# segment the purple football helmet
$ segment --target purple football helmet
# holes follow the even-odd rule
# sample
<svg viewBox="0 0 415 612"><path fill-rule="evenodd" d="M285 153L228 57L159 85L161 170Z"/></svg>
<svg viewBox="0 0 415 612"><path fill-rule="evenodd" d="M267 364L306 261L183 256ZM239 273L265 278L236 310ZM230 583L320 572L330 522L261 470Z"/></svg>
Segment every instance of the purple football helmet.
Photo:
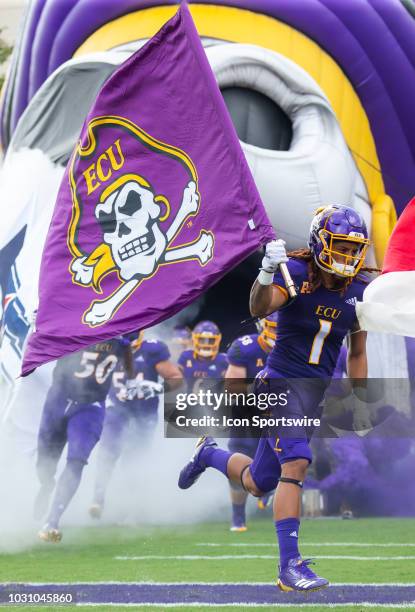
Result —
<svg viewBox="0 0 415 612"><path fill-rule="evenodd" d="M200 357L213 359L218 353L222 335L217 325L210 321L200 321L195 327L192 332L193 348L196 355Z"/></svg>
<svg viewBox="0 0 415 612"><path fill-rule="evenodd" d="M188 350L192 348L192 332L189 326L179 325L174 327L171 334L167 340L166 338L173 361L177 361L180 355L183 351Z"/></svg>
<svg viewBox="0 0 415 612"><path fill-rule="evenodd" d="M186 326L180 327L176 326L178 327L174 327L173 332L172 342L176 343L180 345L186 345L186 348L191 345L192 332L190 328Z"/></svg>
<svg viewBox="0 0 415 612"><path fill-rule="evenodd" d="M321 269L338 276L350 278L355 276L363 264L370 242L366 225L361 215L351 207L339 205L333 205L318 210L311 224L309 239L309 247L316 263ZM338 244L348 242L358 245L353 253L342 251Z"/></svg>

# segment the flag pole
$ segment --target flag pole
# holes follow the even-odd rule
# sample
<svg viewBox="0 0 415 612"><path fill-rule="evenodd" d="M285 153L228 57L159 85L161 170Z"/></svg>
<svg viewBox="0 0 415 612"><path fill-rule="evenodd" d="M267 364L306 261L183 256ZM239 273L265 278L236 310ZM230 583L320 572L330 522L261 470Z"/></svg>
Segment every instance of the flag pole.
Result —
<svg viewBox="0 0 415 612"><path fill-rule="evenodd" d="M294 282L292 279L287 266L285 263L281 263L279 267L284 280L284 282L290 298L294 299L297 295L296 287Z"/></svg>

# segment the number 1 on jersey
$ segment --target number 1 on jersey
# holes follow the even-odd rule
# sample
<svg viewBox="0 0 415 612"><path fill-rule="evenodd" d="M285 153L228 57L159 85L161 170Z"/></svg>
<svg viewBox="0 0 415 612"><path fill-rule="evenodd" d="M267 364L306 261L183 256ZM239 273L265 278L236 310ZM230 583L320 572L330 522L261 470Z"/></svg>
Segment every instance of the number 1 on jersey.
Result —
<svg viewBox="0 0 415 612"><path fill-rule="evenodd" d="M330 321L319 319L320 328L314 338L309 358L309 363L311 364L318 365L320 360L321 353L323 348L324 342L326 338L330 332L332 327L332 322Z"/></svg>

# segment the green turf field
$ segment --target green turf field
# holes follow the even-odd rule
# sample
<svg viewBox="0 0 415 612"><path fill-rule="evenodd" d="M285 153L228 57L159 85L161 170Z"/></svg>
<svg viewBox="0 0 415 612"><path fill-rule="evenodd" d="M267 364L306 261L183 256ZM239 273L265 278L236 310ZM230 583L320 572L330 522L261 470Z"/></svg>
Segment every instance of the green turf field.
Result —
<svg viewBox="0 0 415 612"><path fill-rule="evenodd" d="M277 550L272 518L251 519L248 533L229 533L227 523L214 523L185 527L176 525L169 528L145 527L141 528L121 527L65 528L63 541L59 544L39 543L24 552L0 555L0 582L43 582L52 583L103 582L180 582L193 583L272 582L276 576ZM311 519L302 521L301 536L303 557L316 557L316 571L334 583L415 583L415 519L359 519L348 521L333 519ZM180 610L200 610L200 607L184 607L184 601ZM276 608L267 606L248 609L257 610L271 610ZM350 607L335 606L336 611L350 610ZM313 610L325 610L327 606L309 608ZM209 610L225 610L220 607L210 607ZM141 609L160 609L156 606ZM291 594L286 594L287 604ZM104 604L97 609L107 609ZM66 606L65 610L76 609Z"/></svg>

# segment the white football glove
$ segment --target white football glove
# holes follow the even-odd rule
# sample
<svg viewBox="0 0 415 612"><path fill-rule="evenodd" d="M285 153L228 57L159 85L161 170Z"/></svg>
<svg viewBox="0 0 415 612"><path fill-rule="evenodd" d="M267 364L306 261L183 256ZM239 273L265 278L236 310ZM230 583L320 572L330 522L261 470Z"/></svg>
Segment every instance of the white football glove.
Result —
<svg viewBox="0 0 415 612"><path fill-rule="evenodd" d="M278 266L282 263L286 263L288 259L285 247L285 241L281 239L277 239L279 240L274 240L266 244L265 251L265 255L262 261L261 269L268 273L273 273L277 270Z"/></svg>
<svg viewBox="0 0 415 612"><path fill-rule="evenodd" d="M125 385L122 386L119 392L118 396L121 401L130 401L134 399L137 395L137 385L135 379L127 379Z"/></svg>
<svg viewBox="0 0 415 612"><path fill-rule="evenodd" d="M137 381L136 385L137 391L137 398L146 400L155 397L163 392L163 385L160 383L148 380L140 380L142 381Z"/></svg>

